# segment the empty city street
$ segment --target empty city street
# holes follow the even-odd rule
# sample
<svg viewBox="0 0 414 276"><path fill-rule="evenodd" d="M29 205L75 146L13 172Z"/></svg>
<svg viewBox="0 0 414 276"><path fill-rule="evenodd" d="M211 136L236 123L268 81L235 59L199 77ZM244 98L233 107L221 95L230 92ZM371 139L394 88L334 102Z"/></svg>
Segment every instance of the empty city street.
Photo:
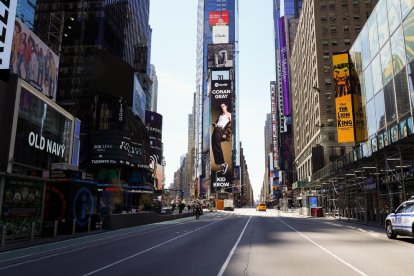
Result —
<svg viewBox="0 0 414 276"><path fill-rule="evenodd" d="M252 209L244 208L229 212L206 212L198 221L194 217L115 231L7 252L0 254L0 275L7 275L301 275L411 275L412 252L414 248L411 238L388 240L382 228L365 226L327 218L313 218L270 210L260 213Z"/></svg>

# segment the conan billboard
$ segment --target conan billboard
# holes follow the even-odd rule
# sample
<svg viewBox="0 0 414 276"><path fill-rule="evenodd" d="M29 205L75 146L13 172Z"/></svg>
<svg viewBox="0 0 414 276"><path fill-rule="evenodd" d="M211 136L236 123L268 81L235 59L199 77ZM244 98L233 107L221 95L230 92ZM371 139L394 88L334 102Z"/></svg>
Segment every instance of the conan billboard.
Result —
<svg viewBox="0 0 414 276"><path fill-rule="evenodd" d="M59 57L23 23L20 19L16 18L13 38L12 51L10 59L10 68L13 73L19 76L45 95L56 99L56 88L58 79L59 63Z"/></svg>
<svg viewBox="0 0 414 276"><path fill-rule="evenodd" d="M212 123L210 127L211 139L210 158L211 188L211 192L219 191L222 188L226 189L232 187L233 175L232 152L232 118L233 94L232 81L228 80L210 80L210 117Z"/></svg>

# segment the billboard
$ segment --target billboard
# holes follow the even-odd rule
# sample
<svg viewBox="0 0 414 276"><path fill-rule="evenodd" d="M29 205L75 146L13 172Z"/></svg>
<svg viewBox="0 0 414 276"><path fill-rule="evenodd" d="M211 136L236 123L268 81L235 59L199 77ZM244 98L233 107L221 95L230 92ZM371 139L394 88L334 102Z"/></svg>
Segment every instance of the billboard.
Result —
<svg viewBox="0 0 414 276"><path fill-rule="evenodd" d="M281 79L282 83L283 99L284 115L287 116L291 115L290 100L290 89L289 78L288 55L288 51L286 39L285 24L285 19L286 18L282 17L278 19L279 31L279 45L281 68Z"/></svg>
<svg viewBox="0 0 414 276"><path fill-rule="evenodd" d="M137 76L134 73L134 81L133 96L132 109L133 113L137 115L141 118L142 122L145 122L146 98L146 96Z"/></svg>
<svg viewBox="0 0 414 276"><path fill-rule="evenodd" d="M231 44L209 44L208 47L208 52L207 63L208 69L217 68L232 68L233 66L233 58L234 60L233 51L233 44L229 43Z"/></svg>
<svg viewBox="0 0 414 276"><path fill-rule="evenodd" d="M16 13L17 1L0 1L0 14L2 15L0 18L0 29L1 33L0 42L0 69L8 69L10 65L9 63L12 49L13 31ZM15 27L14 31L17 32Z"/></svg>
<svg viewBox="0 0 414 276"><path fill-rule="evenodd" d="M233 175L232 152L232 114L233 98L232 81L228 80L210 80L210 118L212 123L210 127L211 140L210 147L210 168L211 190L212 193L221 189L232 188Z"/></svg>
<svg viewBox="0 0 414 276"><path fill-rule="evenodd" d="M213 12L209 12L209 25L212 26L219 24L224 24L228 25L229 23L229 11L215 11Z"/></svg>
<svg viewBox="0 0 414 276"><path fill-rule="evenodd" d="M366 121L365 110L363 106L363 101L359 84L356 74L349 57L349 53L345 52L345 53L334 54L332 58L333 60L333 75L335 86L335 92L336 114L338 141L339 143L354 142L359 142L366 141L367 137Z"/></svg>
<svg viewBox="0 0 414 276"><path fill-rule="evenodd" d="M272 130L272 147L274 169L279 170L279 138L278 123L277 114L278 116L277 105L276 84L273 80L271 83L270 81L271 102L271 116L272 122L271 120Z"/></svg>
<svg viewBox="0 0 414 276"><path fill-rule="evenodd" d="M229 43L229 26L225 25L219 25L217 26L213 26L212 29L212 38L213 44L224 44Z"/></svg>
<svg viewBox="0 0 414 276"><path fill-rule="evenodd" d="M10 59L10 68L13 73L18 75L29 83L39 91L48 96L56 100L56 92L59 67L59 57L41 40L27 27L23 23L20 19L16 18L15 23L15 30L13 36L12 52Z"/></svg>
<svg viewBox="0 0 414 276"><path fill-rule="evenodd" d="M145 124L148 131L149 136L150 140L150 153L149 151L150 159L150 164L154 164L154 162L161 166L162 156L162 124L163 118L161 114L147 110L145 113Z"/></svg>
<svg viewBox="0 0 414 276"><path fill-rule="evenodd" d="M48 170L51 163L71 163L72 159L73 131L75 118L55 103L40 93L22 80L20 78L17 85L16 95L15 112L13 122L14 129L12 132L12 145L9 152L9 160L36 168Z"/></svg>
<svg viewBox="0 0 414 276"><path fill-rule="evenodd" d="M135 168L149 168L146 158L146 154L141 143L136 141L121 131L117 130L101 130L97 131L91 131L89 137L89 143L90 163L93 165L104 165L108 164L113 165L123 165Z"/></svg>

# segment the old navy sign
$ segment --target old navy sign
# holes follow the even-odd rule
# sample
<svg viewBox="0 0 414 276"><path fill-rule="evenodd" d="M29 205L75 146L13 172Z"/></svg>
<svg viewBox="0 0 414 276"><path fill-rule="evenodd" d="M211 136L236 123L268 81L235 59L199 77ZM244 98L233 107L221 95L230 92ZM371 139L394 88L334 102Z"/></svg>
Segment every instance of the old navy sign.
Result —
<svg viewBox="0 0 414 276"><path fill-rule="evenodd" d="M45 150L48 153L50 153L59 157L64 157L65 147L65 145L61 144L59 144L56 142L42 136L34 133L35 132L29 132L28 142L30 146L43 151Z"/></svg>
<svg viewBox="0 0 414 276"><path fill-rule="evenodd" d="M291 115L290 104L290 99L289 76L288 59L287 46L285 28L284 17L282 17L278 19L279 31L280 55L281 63L281 73L282 81L283 101L284 115L287 116Z"/></svg>
<svg viewBox="0 0 414 276"><path fill-rule="evenodd" d="M0 69L8 69L10 61L13 32L15 20L16 10L17 4L17 0L1 0L0 3Z"/></svg>

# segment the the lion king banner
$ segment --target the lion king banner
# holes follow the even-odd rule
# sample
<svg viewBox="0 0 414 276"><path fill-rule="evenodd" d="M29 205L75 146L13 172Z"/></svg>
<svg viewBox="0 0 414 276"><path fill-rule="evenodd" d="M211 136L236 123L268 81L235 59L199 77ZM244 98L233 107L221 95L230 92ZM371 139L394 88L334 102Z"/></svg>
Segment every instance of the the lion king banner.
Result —
<svg viewBox="0 0 414 276"><path fill-rule="evenodd" d="M365 141L367 135L365 109L363 109L360 85L355 71L350 60L348 51L344 53L334 54L332 58L333 60L333 75L335 86L335 92L336 114L338 141L339 143L356 142L360 142Z"/></svg>

